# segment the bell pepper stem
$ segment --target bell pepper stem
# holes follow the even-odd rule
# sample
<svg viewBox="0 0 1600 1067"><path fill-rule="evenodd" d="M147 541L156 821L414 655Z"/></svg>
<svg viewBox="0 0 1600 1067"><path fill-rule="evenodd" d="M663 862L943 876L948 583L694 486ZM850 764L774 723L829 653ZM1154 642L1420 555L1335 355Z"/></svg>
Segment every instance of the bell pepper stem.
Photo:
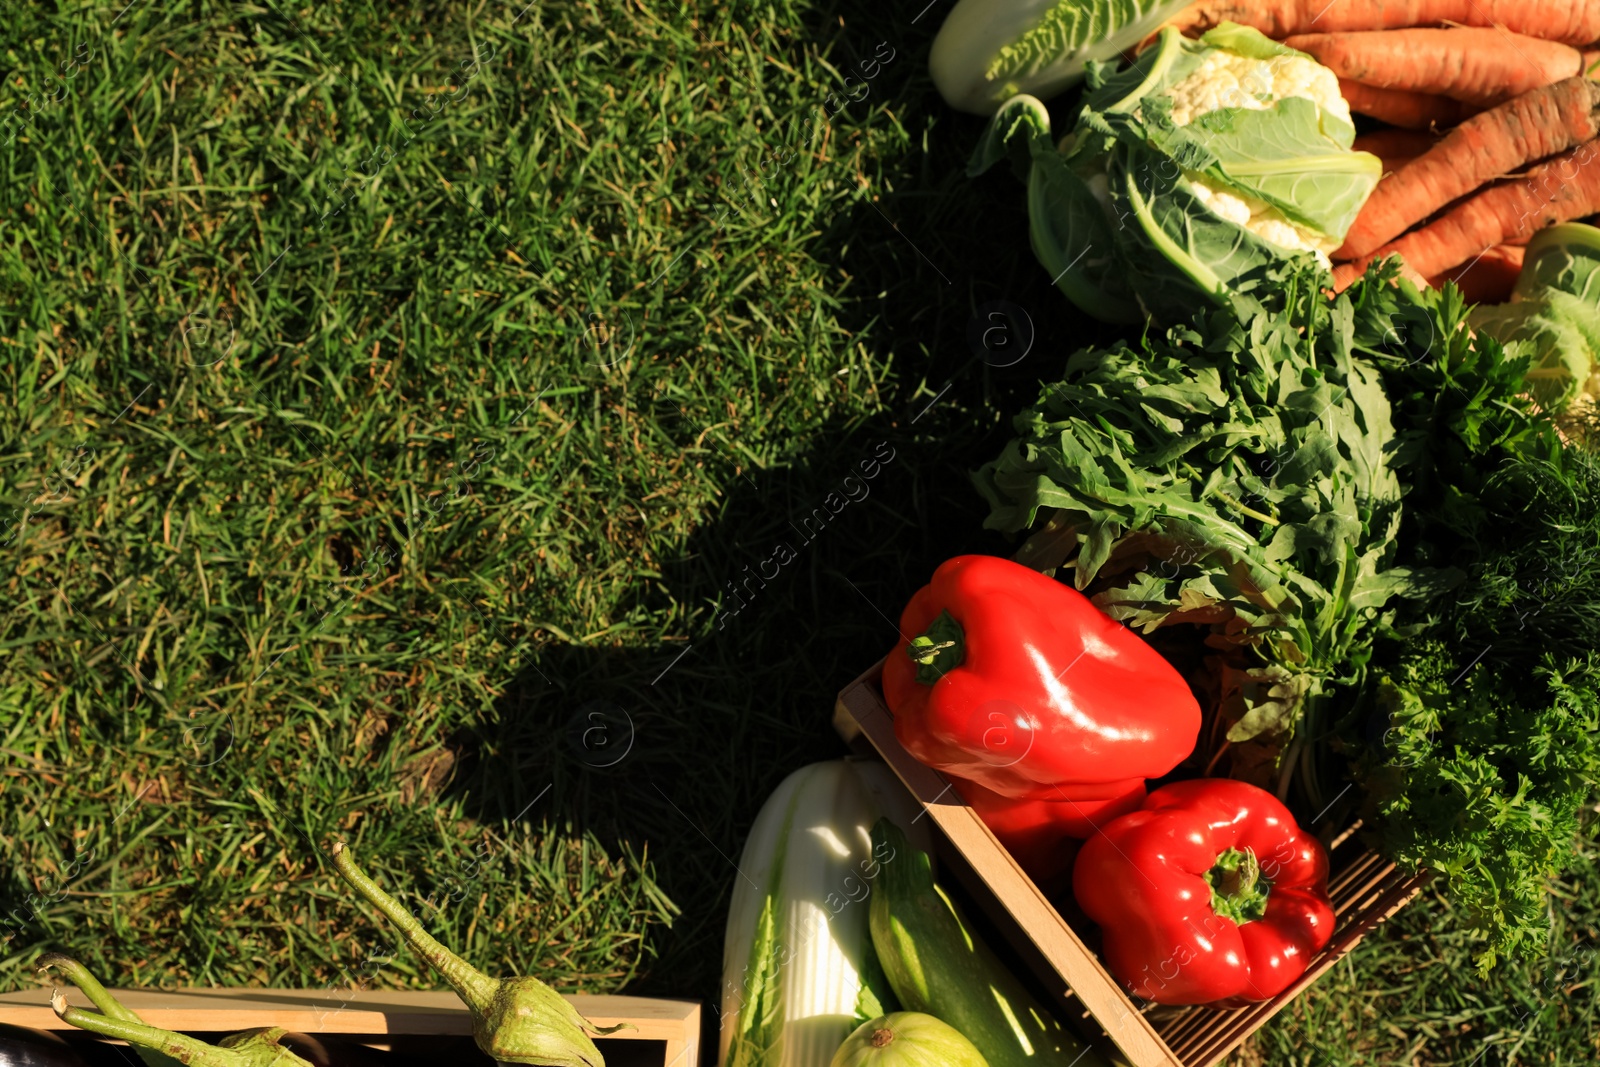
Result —
<svg viewBox="0 0 1600 1067"><path fill-rule="evenodd" d="M475 1013L486 1014L492 1006L501 982L482 973L455 954L425 931L417 919L367 876L356 864L348 847L340 840L331 849L334 866L345 880L390 920L416 952L431 964Z"/></svg>
<svg viewBox="0 0 1600 1067"><path fill-rule="evenodd" d="M917 664L916 681L931 686L950 671L960 666L965 658L965 635L962 626L946 611L942 611L925 632L909 642L906 654Z"/></svg>
<svg viewBox="0 0 1600 1067"><path fill-rule="evenodd" d="M1229 919L1240 925L1260 919L1265 913L1271 889L1271 881L1263 877L1258 859L1251 849L1240 850L1229 848L1219 855L1213 866L1203 875L1211 888L1213 910L1219 915Z"/></svg>
<svg viewBox="0 0 1600 1067"><path fill-rule="evenodd" d="M143 1023L114 1018L68 1005L65 995L59 988L52 991L51 1006L59 1018L73 1026L102 1036L125 1041L131 1045L160 1052L181 1062L199 1067L232 1067L239 1062L239 1054L212 1046L191 1037L162 1030Z"/></svg>

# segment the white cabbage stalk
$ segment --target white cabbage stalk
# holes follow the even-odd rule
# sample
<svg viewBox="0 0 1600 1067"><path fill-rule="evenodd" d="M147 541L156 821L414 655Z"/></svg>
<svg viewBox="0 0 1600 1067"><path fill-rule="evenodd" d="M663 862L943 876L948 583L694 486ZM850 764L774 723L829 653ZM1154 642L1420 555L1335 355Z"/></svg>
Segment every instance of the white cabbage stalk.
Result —
<svg viewBox="0 0 1600 1067"><path fill-rule="evenodd" d="M881 865L892 856L874 856L870 829L883 816L905 829L922 850L930 849L928 823L914 799L883 763L850 760L818 763L799 769L778 785L757 816L739 862L726 931L719 1059L720 1067L828 1067L836 1051L863 1020L884 1014L881 998L890 996L872 945L868 919Z"/></svg>
<svg viewBox="0 0 1600 1067"><path fill-rule="evenodd" d="M1110 59L1151 34L1168 18L1187 5L1187 0L960 0L944 21L931 49L930 68L932 79L947 103L960 110L983 115L993 115L1002 103L1019 93L1047 99L1079 82L1089 61Z"/></svg>

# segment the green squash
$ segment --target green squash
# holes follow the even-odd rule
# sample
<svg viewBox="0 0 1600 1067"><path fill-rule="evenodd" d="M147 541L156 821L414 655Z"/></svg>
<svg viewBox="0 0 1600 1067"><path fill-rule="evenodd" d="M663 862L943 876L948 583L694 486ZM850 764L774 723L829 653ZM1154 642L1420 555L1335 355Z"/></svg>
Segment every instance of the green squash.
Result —
<svg viewBox="0 0 1600 1067"><path fill-rule="evenodd" d="M834 1055L829 1067L988 1067L984 1058L975 1046L957 1030L931 1015L917 1012L896 1012L870 1021L857 1028Z"/></svg>

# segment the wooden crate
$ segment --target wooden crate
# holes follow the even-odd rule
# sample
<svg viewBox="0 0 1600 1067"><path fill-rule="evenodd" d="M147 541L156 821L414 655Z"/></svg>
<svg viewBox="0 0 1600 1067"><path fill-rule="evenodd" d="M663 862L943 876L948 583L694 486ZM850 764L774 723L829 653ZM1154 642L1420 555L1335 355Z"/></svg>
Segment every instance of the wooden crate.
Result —
<svg viewBox="0 0 1600 1067"><path fill-rule="evenodd" d="M113 991L117 999L153 1026L186 1033L219 1034L275 1025L300 1033L351 1036L379 1048L388 1048L395 1036L406 1035L400 1051L420 1037L455 1038L465 1052L475 1054L469 1012L452 992L240 989L205 988L170 991L146 990ZM701 1008L698 1002L618 996L575 995L565 996L580 1014L599 1027L627 1021L637 1028L596 1040L607 1059L665 1067L699 1067ZM50 1009L48 988L43 987L0 995L0 1022L45 1030L77 1032ZM70 1003L93 1010L86 997L63 981ZM659 1055L649 1054L659 1045Z"/></svg>
<svg viewBox="0 0 1600 1067"><path fill-rule="evenodd" d="M1345 955L1372 929L1418 895L1426 876L1409 876L1356 842L1353 835L1359 824L1347 827L1330 843L1330 892L1338 922L1328 946L1314 958L1302 978L1272 1000L1234 1010L1141 1004L1126 994L1083 939L1025 873L943 775L917 761L899 744L879 687L882 661L840 693L833 718L836 730L861 753L873 752L883 758L922 805L941 833L939 861L979 904L996 903L985 912L1023 961L1043 982L1067 1018L1076 1018L1090 1034L1096 1025L1124 1053L1132 1067L1212 1067Z"/></svg>

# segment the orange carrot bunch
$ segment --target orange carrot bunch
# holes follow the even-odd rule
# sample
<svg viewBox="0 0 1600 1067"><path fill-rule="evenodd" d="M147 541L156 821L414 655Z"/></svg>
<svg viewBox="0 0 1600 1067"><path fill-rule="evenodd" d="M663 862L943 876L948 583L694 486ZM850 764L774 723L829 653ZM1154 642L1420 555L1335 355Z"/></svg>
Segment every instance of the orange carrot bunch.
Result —
<svg viewBox="0 0 1600 1067"><path fill-rule="evenodd" d="M1325 0L1197 0L1170 22L1194 35L1228 20L1255 28L1316 59L1335 73L1351 112L1386 125L1364 131L1356 145L1383 158L1385 174L1334 256L1339 289L1362 275L1370 261L1399 254L1411 276L1421 275L1437 286L1453 280L1487 303L1506 300L1525 244L1539 229L1600 212L1600 0Z"/></svg>

